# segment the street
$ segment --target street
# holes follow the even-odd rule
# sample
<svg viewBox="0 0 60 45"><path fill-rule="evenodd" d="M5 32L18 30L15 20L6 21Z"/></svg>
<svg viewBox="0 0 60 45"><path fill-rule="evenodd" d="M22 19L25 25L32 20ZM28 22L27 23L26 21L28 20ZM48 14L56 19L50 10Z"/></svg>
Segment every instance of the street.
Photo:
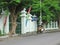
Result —
<svg viewBox="0 0 60 45"><path fill-rule="evenodd" d="M60 32L55 32L53 33L48 33L35 35L31 36L23 37L9 38L2 41L0 41L0 45L60 45Z"/></svg>

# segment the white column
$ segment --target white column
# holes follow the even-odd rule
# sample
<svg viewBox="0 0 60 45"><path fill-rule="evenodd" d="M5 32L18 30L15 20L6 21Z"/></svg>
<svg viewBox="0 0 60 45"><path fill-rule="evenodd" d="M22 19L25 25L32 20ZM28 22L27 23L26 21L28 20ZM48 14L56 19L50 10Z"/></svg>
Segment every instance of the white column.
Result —
<svg viewBox="0 0 60 45"><path fill-rule="evenodd" d="M31 14L27 14L28 18L28 25L27 32L31 32L32 28L31 30L32 25L31 18L32 20L31 16L33 16Z"/></svg>
<svg viewBox="0 0 60 45"><path fill-rule="evenodd" d="M27 9L24 8L21 12L21 32L22 34L26 33L26 24L25 26L26 22L26 13L28 12L24 11Z"/></svg>
<svg viewBox="0 0 60 45"><path fill-rule="evenodd" d="M48 29L50 28L49 25L50 26L48 22Z"/></svg>
<svg viewBox="0 0 60 45"><path fill-rule="evenodd" d="M9 32L9 16L8 14L7 19L5 29L5 33L8 34Z"/></svg>
<svg viewBox="0 0 60 45"><path fill-rule="evenodd" d="M52 27L52 20L51 22L51 29Z"/></svg>
<svg viewBox="0 0 60 45"><path fill-rule="evenodd" d="M2 35L3 33L3 19L4 21L3 17L4 19L3 15L0 19L0 29Z"/></svg>
<svg viewBox="0 0 60 45"><path fill-rule="evenodd" d="M58 28L58 24L56 20L56 28Z"/></svg>
<svg viewBox="0 0 60 45"><path fill-rule="evenodd" d="M0 23L2 24L0 24L1 28L0 26L1 34L3 34L3 28L4 24L3 26L4 22L4 18L5 12L2 7L2 10L1 15L2 15Z"/></svg>
<svg viewBox="0 0 60 45"><path fill-rule="evenodd" d="M2 26L2 34L8 34L9 32L9 17L10 13L9 11L7 15L5 10L4 12L3 8L1 13L2 17L2 24L1 22ZM3 29L4 27L4 23L5 17L7 17L6 26L5 24L5 29ZM4 31L4 32L3 33L3 31Z"/></svg>
<svg viewBox="0 0 60 45"><path fill-rule="evenodd" d="M56 28L55 24L57 23L54 21L54 28Z"/></svg>

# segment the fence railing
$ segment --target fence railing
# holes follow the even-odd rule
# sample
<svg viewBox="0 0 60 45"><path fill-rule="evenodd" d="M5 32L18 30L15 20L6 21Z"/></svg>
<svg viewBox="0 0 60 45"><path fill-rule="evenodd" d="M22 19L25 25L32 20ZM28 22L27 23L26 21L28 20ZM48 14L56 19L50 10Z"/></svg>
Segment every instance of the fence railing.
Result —
<svg viewBox="0 0 60 45"><path fill-rule="evenodd" d="M16 31L17 34L21 34L21 23L19 22L17 22L17 26ZM9 31L11 28L11 21L9 24Z"/></svg>
<svg viewBox="0 0 60 45"><path fill-rule="evenodd" d="M58 22L56 21L51 21L51 22L44 25L45 30L52 29L58 29Z"/></svg>

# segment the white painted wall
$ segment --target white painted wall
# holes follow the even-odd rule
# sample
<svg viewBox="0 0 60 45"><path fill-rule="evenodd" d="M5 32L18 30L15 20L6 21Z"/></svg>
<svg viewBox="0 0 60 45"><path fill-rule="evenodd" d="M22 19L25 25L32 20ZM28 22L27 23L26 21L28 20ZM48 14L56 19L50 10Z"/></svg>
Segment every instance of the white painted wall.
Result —
<svg viewBox="0 0 60 45"><path fill-rule="evenodd" d="M2 35L3 33L3 28L4 20L5 16L3 15L0 19L0 28ZM9 17L8 15L7 20L5 29L5 33L8 34L9 32Z"/></svg>
<svg viewBox="0 0 60 45"><path fill-rule="evenodd" d="M2 35L3 33L3 22L4 18L3 15L0 19L0 28Z"/></svg>
<svg viewBox="0 0 60 45"><path fill-rule="evenodd" d="M28 32L38 31L37 30L37 21L32 21L31 15L32 16L31 14L26 14L27 12L26 13L25 9L21 11L21 33L24 34ZM27 20L27 24L26 22Z"/></svg>
<svg viewBox="0 0 60 45"><path fill-rule="evenodd" d="M5 29L5 33L8 34L9 32L9 15L8 15L6 24Z"/></svg>

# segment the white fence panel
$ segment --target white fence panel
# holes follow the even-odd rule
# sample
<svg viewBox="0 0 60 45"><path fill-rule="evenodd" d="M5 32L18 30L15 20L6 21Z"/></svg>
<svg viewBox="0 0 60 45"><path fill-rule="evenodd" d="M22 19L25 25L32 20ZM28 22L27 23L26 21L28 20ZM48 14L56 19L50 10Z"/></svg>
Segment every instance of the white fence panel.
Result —
<svg viewBox="0 0 60 45"><path fill-rule="evenodd" d="M56 29L58 29L58 22L56 21L52 21L49 23L44 25L45 30Z"/></svg>

